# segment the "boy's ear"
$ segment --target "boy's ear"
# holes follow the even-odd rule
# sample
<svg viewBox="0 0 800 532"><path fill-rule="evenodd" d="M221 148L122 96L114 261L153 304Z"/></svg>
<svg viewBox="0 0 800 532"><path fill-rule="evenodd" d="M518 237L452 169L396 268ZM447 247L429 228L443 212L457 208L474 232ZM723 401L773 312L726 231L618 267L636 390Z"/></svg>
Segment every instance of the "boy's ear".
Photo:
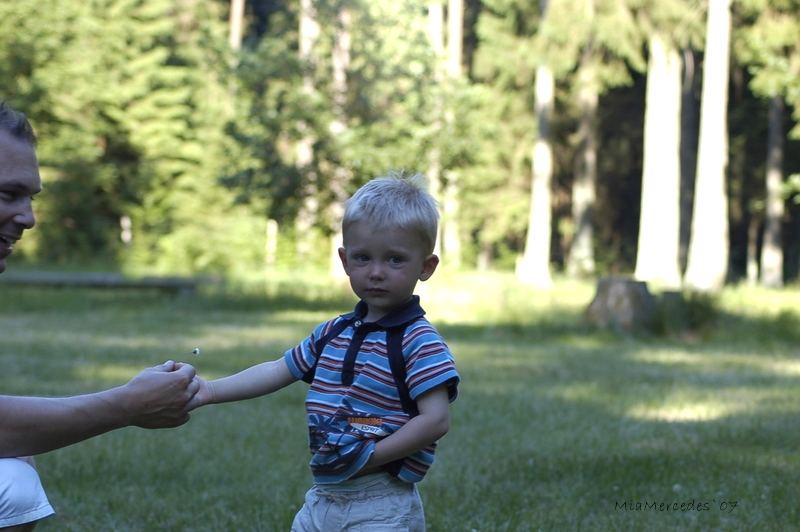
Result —
<svg viewBox="0 0 800 532"><path fill-rule="evenodd" d="M422 281L426 281L432 276L436 269L439 263L439 258L436 254L432 254L424 259L423 264L423 268L419 278Z"/></svg>
<svg viewBox="0 0 800 532"><path fill-rule="evenodd" d="M347 261L345 249L346 248L340 247L338 249L338 254L340 259L342 263L343 268L346 274L349 276Z"/></svg>

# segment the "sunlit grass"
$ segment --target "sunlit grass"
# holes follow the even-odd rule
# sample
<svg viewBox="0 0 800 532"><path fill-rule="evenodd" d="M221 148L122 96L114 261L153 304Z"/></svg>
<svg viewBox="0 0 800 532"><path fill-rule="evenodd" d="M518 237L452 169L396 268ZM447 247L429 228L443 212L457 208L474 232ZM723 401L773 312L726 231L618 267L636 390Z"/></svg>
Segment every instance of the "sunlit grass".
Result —
<svg viewBox="0 0 800 532"><path fill-rule="evenodd" d="M710 330L700 334L622 336L585 327L581 315L594 293L593 283L559 280L551 293L517 286L511 275L441 273L420 287L428 317L440 328L456 356L463 380L458 401L452 406L452 431L442 440L435 465L421 487L430 530L740 530L791 529L800 521L795 488L799 480L800 343L796 329L798 290L782 292L736 287L718 297ZM187 426L165 432L128 428L38 458L43 480L59 513L40 530L287 530L310 482L302 407L305 385L296 384L272 397L200 409ZM0 288L3 301L0 389L7 393L54 395L84 392L122 383L142 367L171 358L191 361L205 377L214 378L275 357L304 337L319 321L348 310L352 302L345 289L324 293L322 279L313 279L307 300L303 298L304 279L284 274L277 287L245 285L185 299L152 294ZM693 500L709 503L708 512L622 511L614 507L620 501L683 502ZM719 507L735 500L738 506L731 512ZM188 354L195 345L203 349L199 358Z"/></svg>

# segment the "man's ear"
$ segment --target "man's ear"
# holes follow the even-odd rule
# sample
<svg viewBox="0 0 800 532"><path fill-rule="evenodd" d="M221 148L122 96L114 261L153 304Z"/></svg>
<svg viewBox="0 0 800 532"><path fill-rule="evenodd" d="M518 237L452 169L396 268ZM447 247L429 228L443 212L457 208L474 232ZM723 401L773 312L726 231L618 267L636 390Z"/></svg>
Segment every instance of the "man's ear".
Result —
<svg viewBox="0 0 800 532"><path fill-rule="evenodd" d="M426 281L432 276L436 269L439 263L439 258L436 254L432 254L424 259L423 264L423 268L419 278L422 281Z"/></svg>
<svg viewBox="0 0 800 532"><path fill-rule="evenodd" d="M349 275L346 252L344 247L339 247L338 250L338 254L340 259L342 263L343 268L346 274L349 276Z"/></svg>

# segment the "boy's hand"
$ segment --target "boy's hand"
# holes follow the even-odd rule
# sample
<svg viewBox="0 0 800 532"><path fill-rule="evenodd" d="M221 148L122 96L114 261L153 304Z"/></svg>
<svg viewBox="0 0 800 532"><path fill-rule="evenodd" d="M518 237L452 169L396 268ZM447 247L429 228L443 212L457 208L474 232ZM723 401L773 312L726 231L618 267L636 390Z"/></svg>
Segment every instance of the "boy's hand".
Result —
<svg viewBox="0 0 800 532"><path fill-rule="evenodd" d="M214 396L213 386L210 382L205 380L198 376L194 376L194 382L198 384L199 388L197 392L189 402L186 407L187 411L191 411L195 409L213 402Z"/></svg>

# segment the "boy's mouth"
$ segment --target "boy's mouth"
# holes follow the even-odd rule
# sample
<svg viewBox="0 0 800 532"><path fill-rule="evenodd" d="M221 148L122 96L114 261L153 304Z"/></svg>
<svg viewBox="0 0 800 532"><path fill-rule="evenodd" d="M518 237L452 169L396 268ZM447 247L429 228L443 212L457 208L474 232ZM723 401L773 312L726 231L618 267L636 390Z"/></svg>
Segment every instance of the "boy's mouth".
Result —
<svg viewBox="0 0 800 532"><path fill-rule="evenodd" d="M367 288L366 291L368 294L375 295L380 295L388 293L388 290L383 289L379 288Z"/></svg>

